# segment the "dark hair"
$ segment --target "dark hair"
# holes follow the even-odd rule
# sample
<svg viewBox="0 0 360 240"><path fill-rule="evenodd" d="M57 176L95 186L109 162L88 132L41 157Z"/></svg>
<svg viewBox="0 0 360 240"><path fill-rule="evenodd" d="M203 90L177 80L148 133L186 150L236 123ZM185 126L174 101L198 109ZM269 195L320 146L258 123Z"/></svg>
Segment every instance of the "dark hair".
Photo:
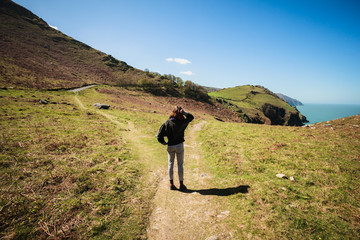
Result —
<svg viewBox="0 0 360 240"><path fill-rule="evenodd" d="M175 106L170 115L170 118L176 118L180 120L184 120L185 119L182 112L181 113L182 107L180 106Z"/></svg>

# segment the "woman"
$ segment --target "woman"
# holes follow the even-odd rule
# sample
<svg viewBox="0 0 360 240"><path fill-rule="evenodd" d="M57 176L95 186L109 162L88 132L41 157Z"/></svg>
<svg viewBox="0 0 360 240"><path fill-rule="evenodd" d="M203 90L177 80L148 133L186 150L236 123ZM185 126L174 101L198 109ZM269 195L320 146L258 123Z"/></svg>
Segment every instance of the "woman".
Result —
<svg viewBox="0 0 360 240"><path fill-rule="evenodd" d="M168 153L168 171L170 183L170 190L177 190L173 182L173 171L175 156L176 155L178 166L178 173L180 184L180 190L185 190L187 189L183 182L184 181L183 176L184 147L184 132L189 123L194 119L193 115L183 110L181 106L176 106L170 115L170 118L166 122L162 124L157 135L158 141L164 145L168 145L167 149ZM164 138L166 136L169 142L165 142Z"/></svg>

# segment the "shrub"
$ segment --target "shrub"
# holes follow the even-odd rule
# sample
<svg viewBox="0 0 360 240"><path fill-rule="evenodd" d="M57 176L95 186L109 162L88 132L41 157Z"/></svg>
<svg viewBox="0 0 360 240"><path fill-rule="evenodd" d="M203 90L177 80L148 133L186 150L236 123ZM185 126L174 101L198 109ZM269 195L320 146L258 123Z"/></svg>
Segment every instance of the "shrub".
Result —
<svg viewBox="0 0 360 240"><path fill-rule="evenodd" d="M205 102L209 101L210 97L209 97L205 88L194 83L190 81L186 81L184 86L183 89L183 90L185 97L191 98L195 100L201 101L205 101Z"/></svg>

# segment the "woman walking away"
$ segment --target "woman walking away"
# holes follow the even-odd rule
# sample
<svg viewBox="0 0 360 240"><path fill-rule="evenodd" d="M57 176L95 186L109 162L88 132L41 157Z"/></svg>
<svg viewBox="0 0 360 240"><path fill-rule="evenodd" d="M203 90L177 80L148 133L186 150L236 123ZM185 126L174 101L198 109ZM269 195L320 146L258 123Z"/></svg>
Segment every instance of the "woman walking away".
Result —
<svg viewBox="0 0 360 240"><path fill-rule="evenodd" d="M170 118L166 122L162 124L157 135L158 141L164 145L168 145L167 149L168 155L168 171L170 183L170 190L177 190L173 182L173 171L175 156L176 155L178 167L178 173L180 184L180 190L185 190L187 189L183 182L184 181L183 176L184 147L184 132L189 123L194 119L193 115L183 110L181 106L176 106L170 115ZM163 139L166 135L168 142Z"/></svg>

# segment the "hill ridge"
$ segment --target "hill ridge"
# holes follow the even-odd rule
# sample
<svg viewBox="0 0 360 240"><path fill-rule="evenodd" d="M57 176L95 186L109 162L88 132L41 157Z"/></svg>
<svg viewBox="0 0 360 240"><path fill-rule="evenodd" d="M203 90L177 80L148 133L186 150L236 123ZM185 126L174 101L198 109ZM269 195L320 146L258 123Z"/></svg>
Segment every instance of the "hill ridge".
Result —
<svg viewBox="0 0 360 240"><path fill-rule="evenodd" d="M3 35L0 39L0 53L2 57L0 61L0 86L30 89L68 89L95 84L101 84L136 88L157 95L164 95L191 98L195 100L214 104L214 100L210 100L205 88L190 81L184 81L180 78L170 74L163 75L153 72L140 70L130 66L125 62L117 59L110 55L95 49L88 45L70 37L51 27L43 20L30 11L11 1L7 0L0 5L0 29ZM287 120L275 120L282 111L270 105L263 107L247 101L254 109L244 112L244 108L235 108L239 115L245 122L289 125L302 125L295 114L290 124ZM261 86L256 86L259 90L249 92L246 99L252 99L257 93L262 93L276 97L271 91ZM233 100L217 101L227 107ZM233 111L235 104L228 109ZM219 92L227 90L219 90Z"/></svg>
<svg viewBox="0 0 360 240"><path fill-rule="evenodd" d="M140 70L129 65L125 62L117 59L111 55L95 49L90 46L71 37L51 27L43 20L28 10L9 0L1 2L0 9L0 30L2 34L0 41L0 53L2 57L0 61L0 87L10 87L40 89L69 89L94 84L103 84L127 87L133 87L144 90L156 95L167 95L190 98L208 102L209 98L204 88L190 81L184 81L179 77L169 74L161 74L154 72Z"/></svg>
<svg viewBox="0 0 360 240"><path fill-rule="evenodd" d="M0 69L1 73L0 84L7 86L13 86L27 88L49 89L60 88L72 88L92 84L115 84L126 83L124 77L126 71L133 68L125 63L117 60L112 57L81 42L68 36L60 31L52 28L42 19L25 8L9 0L1 1L0 10L0 29L2 33L0 40L1 49L0 50L2 57L0 61ZM113 71L118 69L123 71Z"/></svg>
<svg viewBox="0 0 360 240"><path fill-rule="evenodd" d="M262 123L274 125L302 126L305 121L306 123L306 117L302 115L297 109L291 106L270 90L260 85L252 86L254 85L245 85L243 86L238 86L231 88L222 89L218 91L209 93L209 95L213 97L220 103L237 113L245 122L254 123Z"/></svg>
<svg viewBox="0 0 360 240"><path fill-rule="evenodd" d="M280 93L276 93L277 96L289 104L289 105L294 106L301 106L304 104L298 100L285 95Z"/></svg>

